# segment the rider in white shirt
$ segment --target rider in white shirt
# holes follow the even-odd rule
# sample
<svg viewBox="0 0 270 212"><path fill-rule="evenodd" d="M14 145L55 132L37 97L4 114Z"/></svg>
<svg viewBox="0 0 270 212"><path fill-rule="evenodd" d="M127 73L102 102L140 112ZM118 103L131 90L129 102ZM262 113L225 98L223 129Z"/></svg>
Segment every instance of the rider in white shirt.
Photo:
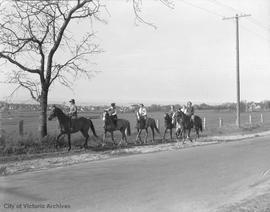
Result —
<svg viewBox="0 0 270 212"><path fill-rule="evenodd" d="M141 117L145 119L147 118L147 111L143 104L140 104L140 107L138 113L138 119L142 118Z"/></svg>

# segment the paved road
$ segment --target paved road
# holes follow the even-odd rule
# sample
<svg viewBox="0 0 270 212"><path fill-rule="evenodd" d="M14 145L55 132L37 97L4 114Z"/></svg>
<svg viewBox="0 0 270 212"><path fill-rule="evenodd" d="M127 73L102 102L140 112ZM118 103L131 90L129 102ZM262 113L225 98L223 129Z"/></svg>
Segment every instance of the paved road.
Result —
<svg viewBox="0 0 270 212"><path fill-rule="evenodd" d="M0 211L67 211L67 209L55 209L61 207L70 207L70 211L179 211L215 211L222 205L245 197L264 185L270 177L270 137L266 137L227 143L158 153L127 156L108 160L87 163L66 167L16 175L0 178L0 200L1 206ZM25 209L11 209L14 207L29 207Z"/></svg>

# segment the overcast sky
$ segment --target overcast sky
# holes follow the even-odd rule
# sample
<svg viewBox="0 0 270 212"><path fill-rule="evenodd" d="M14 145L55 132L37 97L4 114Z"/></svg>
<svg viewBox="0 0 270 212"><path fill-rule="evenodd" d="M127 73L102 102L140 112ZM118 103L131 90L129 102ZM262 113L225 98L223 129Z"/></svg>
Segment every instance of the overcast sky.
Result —
<svg viewBox="0 0 270 212"><path fill-rule="evenodd" d="M62 102L74 98L79 103L101 103L108 104L113 101L119 104L136 103L142 102L146 104L155 103L159 104L182 103L189 100L196 103L213 103L232 102L236 101L235 20L222 20L222 17L234 16L237 12L241 14L251 14L251 17L240 18L240 54L241 100L258 101L270 99L269 91L270 87L269 81L270 77L270 0L175 0L175 9L169 9L158 1L143 0L143 16L145 20L155 24L157 29L141 24L135 25L131 1L121 0L107 1L107 8L111 15L107 19L109 24L94 23L93 27L104 53L90 59L97 64L88 68L101 71L90 79L78 79L74 85L74 91L57 85L53 87L49 96L49 102ZM21 101L26 103L30 101L28 93L21 90L9 101ZM0 84L0 100L4 100L12 90L12 86ZM81 25L71 27L74 31L83 29Z"/></svg>

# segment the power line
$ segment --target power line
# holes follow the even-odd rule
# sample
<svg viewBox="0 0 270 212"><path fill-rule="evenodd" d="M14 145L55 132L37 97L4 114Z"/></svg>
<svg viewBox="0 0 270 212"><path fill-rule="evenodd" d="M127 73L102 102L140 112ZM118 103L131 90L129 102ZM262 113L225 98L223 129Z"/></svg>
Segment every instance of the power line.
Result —
<svg viewBox="0 0 270 212"><path fill-rule="evenodd" d="M220 2L217 0L209 0L207 1L211 1L211 2L221 6L225 8L225 7L233 11L238 13L242 13L243 12L239 10L234 8L234 7L231 6ZM253 17L250 17L250 19L248 19L248 21L253 23L254 24L267 30L268 31L270 31L270 26L266 26L259 21Z"/></svg>
<svg viewBox="0 0 270 212"><path fill-rule="evenodd" d="M239 10L234 8L231 6L220 2L216 0L207 0L213 2L223 7L225 7L229 9L235 11L233 12L241 13L243 12Z"/></svg>
<svg viewBox="0 0 270 212"><path fill-rule="evenodd" d="M192 3L188 2L184 0L182 0L180 1L195 8L202 9L200 10L206 11L206 12L219 17L224 17L224 16L220 14L207 9L196 5Z"/></svg>
<svg viewBox="0 0 270 212"><path fill-rule="evenodd" d="M224 16L219 13L213 11L200 6L194 4L186 1L184 0L182 0L180 1L186 4L195 8L199 9L216 16L224 18ZM231 10L236 11L242 13L240 10L236 9L231 6L220 2L216 0L208 0L208 1L217 5L219 5L225 8L225 7ZM263 28L268 31L270 31L270 28L265 27L264 25L257 20L252 17L248 18L250 19L246 19L250 22L254 24L259 27ZM248 31L252 33L260 38L264 39L264 40L268 41L270 40L266 38L260 34L252 30L249 30L241 25L241 28L243 28Z"/></svg>
<svg viewBox="0 0 270 212"><path fill-rule="evenodd" d="M270 42L270 39L268 39L261 34L247 28L242 25L241 24L241 28L242 28L247 31L253 34L254 35L258 36L258 37L263 39L269 42Z"/></svg>

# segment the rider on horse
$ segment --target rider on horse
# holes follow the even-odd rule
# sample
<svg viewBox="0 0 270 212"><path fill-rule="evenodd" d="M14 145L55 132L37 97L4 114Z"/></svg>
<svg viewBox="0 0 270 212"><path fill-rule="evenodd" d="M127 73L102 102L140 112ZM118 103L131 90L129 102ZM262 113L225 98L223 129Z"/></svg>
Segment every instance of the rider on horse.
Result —
<svg viewBox="0 0 270 212"><path fill-rule="evenodd" d="M171 104L169 114L171 117L174 117L175 113L175 109L173 104L172 106Z"/></svg>
<svg viewBox="0 0 270 212"><path fill-rule="evenodd" d="M192 102L190 101L186 103L188 104L187 105L185 113L189 118L190 116L190 120L193 125L194 122L194 116L195 118L194 113L194 107L192 106Z"/></svg>
<svg viewBox="0 0 270 212"><path fill-rule="evenodd" d="M116 127L117 123L117 115L116 104L115 103L111 103L111 107L105 110L109 113L109 115L113 122Z"/></svg>
<svg viewBox="0 0 270 212"><path fill-rule="evenodd" d="M171 118L173 126L175 124L175 120L174 122L176 114L176 113L174 105L172 105L171 104L170 109L169 113L168 113Z"/></svg>
<svg viewBox="0 0 270 212"><path fill-rule="evenodd" d="M75 105L75 101L76 100L72 99L68 102L70 102L70 105L68 115L70 119L70 128L71 132L73 128L72 122L72 119L76 119L77 117L77 106Z"/></svg>
<svg viewBox="0 0 270 212"><path fill-rule="evenodd" d="M140 104L139 110L137 114L138 118L138 119L143 125L144 126L145 126L147 117L147 111L143 104Z"/></svg>

